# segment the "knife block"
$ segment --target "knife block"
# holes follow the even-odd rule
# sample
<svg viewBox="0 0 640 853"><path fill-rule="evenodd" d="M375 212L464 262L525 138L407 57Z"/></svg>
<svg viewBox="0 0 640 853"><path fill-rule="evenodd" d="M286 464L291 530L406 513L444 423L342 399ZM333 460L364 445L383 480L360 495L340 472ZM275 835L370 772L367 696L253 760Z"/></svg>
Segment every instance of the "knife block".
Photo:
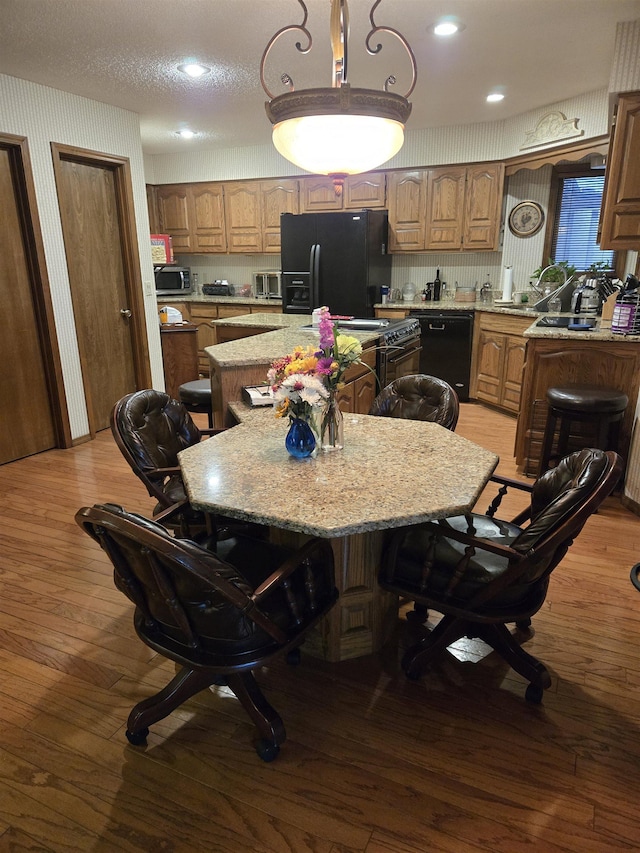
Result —
<svg viewBox="0 0 640 853"><path fill-rule="evenodd" d="M615 304L618 293L616 292L612 294L603 302L600 323L599 325L601 329L610 329Z"/></svg>

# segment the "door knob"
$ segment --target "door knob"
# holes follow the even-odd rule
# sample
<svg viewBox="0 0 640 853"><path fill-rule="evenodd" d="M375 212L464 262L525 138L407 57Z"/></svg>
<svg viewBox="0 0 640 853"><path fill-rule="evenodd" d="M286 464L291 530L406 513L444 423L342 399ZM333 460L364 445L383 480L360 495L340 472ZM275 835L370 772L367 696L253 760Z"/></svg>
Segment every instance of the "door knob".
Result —
<svg viewBox="0 0 640 853"><path fill-rule="evenodd" d="M132 316L132 311L128 309L120 308L120 312L122 316L128 319Z"/></svg>

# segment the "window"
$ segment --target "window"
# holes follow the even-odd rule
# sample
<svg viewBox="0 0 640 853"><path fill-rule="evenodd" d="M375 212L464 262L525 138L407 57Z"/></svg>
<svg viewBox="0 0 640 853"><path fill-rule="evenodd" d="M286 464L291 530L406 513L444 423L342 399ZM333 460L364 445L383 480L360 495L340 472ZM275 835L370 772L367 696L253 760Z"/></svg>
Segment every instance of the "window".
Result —
<svg viewBox="0 0 640 853"><path fill-rule="evenodd" d="M587 271L592 264L605 263L607 271L615 271L616 263L616 253L612 251L601 251L597 242L597 234L604 183L604 169L586 169L582 163L577 170L576 166L568 167L557 167L554 171L553 188L556 199L555 216L551 226L549 251L544 255L559 261L566 261L580 273Z"/></svg>

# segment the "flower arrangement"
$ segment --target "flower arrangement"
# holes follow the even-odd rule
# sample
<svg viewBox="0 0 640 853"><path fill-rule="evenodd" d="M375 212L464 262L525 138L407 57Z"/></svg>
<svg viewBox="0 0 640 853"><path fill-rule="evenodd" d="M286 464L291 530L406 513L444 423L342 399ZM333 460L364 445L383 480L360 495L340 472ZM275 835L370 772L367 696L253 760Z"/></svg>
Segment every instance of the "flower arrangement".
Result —
<svg viewBox="0 0 640 853"><path fill-rule="evenodd" d="M303 347L299 346L294 348L293 352L274 362L268 372L267 378L274 395L275 412L277 417L300 418L314 424L314 407L320 407L328 397L329 393L321 375L317 373L318 355L314 347Z"/></svg>
<svg viewBox="0 0 640 853"><path fill-rule="evenodd" d="M323 450L343 448L342 417L335 395L344 385L344 375L351 365L361 363L362 345L355 337L339 334L326 306L320 310L319 327L319 348L296 346L293 352L274 362L266 375L273 392L276 417L289 417L291 421L301 419L309 423L313 430L318 433L315 415L321 406L323 410L319 433Z"/></svg>

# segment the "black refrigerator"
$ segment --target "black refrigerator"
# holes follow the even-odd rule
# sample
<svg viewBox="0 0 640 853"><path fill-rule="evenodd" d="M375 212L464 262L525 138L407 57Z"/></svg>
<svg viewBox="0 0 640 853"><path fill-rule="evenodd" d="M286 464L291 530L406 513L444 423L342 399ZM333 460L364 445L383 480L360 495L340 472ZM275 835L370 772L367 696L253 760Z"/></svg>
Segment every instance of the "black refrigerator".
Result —
<svg viewBox="0 0 640 853"><path fill-rule="evenodd" d="M295 214L281 214L281 244L283 312L309 314L317 307L328 306L331 313L363 318L374 317L374 304L381 301L380 286L390 285L392 256L388 254L388 211L363 210L350 212Z"/></svg>

